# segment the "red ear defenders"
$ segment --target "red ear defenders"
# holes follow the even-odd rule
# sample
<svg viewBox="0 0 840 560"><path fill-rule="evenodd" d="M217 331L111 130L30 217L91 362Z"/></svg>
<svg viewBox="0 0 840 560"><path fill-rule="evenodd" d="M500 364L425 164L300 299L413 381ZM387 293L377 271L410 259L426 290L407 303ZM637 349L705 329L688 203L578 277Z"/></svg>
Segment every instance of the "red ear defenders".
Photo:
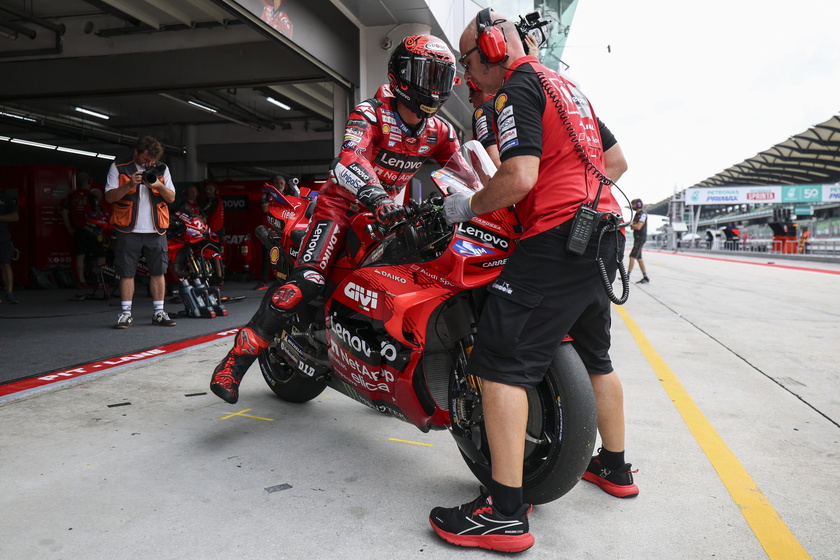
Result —
<svg viewBox="0 0 840 560"><path fill-rule="evenodd" d="M486 63L494 64L503 62L508 58L506 41L502 30L494 26L491 17L491 8L485 8L478 13L476 20L478 33L477 38L477 46L480 57L482 63Z"/></svg>

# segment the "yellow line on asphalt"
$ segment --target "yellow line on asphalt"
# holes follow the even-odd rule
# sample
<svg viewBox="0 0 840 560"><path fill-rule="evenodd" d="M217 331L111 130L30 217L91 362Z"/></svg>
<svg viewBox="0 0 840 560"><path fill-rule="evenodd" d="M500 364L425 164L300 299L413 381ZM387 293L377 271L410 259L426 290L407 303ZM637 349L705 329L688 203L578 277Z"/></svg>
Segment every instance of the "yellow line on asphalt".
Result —
<svg viewBox="0 0 840 560"><path fill-rule="evenodd" d="M218 419L228 419L235 416L239 416L244 417L261 420L268 421L273 421L274 419L265 418L246 414L243 413L253 410L249 408L232 414L221 417Z"/></svg>
<svg viewBox="0 0 840 560"><path fill-rule="evenodd" d="M760 490L742 465L698 407L670 368L656 351L624 308L619 306L613 306L624 321L633 337L660 380L665 390L713 466L770 560L805 560L811 558Z"/></svg>
<svg viewBox="0 0 840 560"><path fill-rule="evenodd" d="M434 445L435 444L430 444L428 443L405 440L394 438L388 438L388 441L392 441L396 442L416 445L433 447Z"/></svg>

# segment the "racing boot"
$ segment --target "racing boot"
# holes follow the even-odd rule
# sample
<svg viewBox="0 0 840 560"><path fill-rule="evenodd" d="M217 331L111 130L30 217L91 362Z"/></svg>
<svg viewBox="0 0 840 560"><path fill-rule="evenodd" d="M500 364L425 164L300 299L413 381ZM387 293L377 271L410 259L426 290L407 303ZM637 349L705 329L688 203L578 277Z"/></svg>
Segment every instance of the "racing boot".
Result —
<svg viewBox="0 0 840 560"><path fill-rule="evenodd" d="M317 294L324 282L322 276L316 272L303 272L299 281L303 289L293 280L272 291L266 292L257 311L248 324L237 333L233 347L213 372L210 387L212 392L228 403L233 404L238 401L238 389L242 379L259 354L269 346L273 333L281 332L288 319Z"/></svg>
<svg viewBox="0 0 840 560"><path fill-rule="evenodd" d="M233 404L238 401L238 389L242 379L246 372L263 350L269 346L270 341L260 336L252 329L248 327L244 327L237 333L233 347L215 369L211 381L210 387L212 392L228 403Z"/></svg>

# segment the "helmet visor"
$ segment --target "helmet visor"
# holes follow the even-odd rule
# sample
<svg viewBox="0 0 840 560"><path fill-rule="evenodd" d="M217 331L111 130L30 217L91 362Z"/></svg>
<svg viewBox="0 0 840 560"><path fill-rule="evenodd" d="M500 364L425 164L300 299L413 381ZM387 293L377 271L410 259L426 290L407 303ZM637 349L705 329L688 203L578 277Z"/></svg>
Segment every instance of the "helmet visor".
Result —
<svg viewBox="0 0 840 560"><path fill-rule="evenodd" d="M402 58L400 62L401 68L402 80L409 84L419 92L429 94L437 94L443 96L450 96L455 78L455 67L451 62L424 57L412 56Z"/></svg>

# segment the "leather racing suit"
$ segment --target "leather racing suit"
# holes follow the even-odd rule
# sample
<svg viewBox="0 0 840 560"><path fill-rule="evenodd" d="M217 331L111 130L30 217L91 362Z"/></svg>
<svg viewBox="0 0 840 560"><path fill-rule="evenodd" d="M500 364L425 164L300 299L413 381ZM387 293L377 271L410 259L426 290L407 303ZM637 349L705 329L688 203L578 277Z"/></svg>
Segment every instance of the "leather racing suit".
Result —
<svg viewBox="0 0 840 560"><path fill-rule="evenodd" d="M414 132L403 122L397 110L397 102L388 85L382 85L373 98L361 102L350 114L346 124L344 139L339 155L334 161L328 181L322 186L293 271L286 283L268 289L258 310L246 326L237 334L233 348L214 373L211 389L225 401L235 403L238 398L238 384L247 369L293 315L321 293L330 267L343 246L352 217L366 209L373 211L386 195L391 203L427 159L432 158L443 166L453 157L460 157L460 145L453 128L448 122L436 116L423 119Z"/></svg>

